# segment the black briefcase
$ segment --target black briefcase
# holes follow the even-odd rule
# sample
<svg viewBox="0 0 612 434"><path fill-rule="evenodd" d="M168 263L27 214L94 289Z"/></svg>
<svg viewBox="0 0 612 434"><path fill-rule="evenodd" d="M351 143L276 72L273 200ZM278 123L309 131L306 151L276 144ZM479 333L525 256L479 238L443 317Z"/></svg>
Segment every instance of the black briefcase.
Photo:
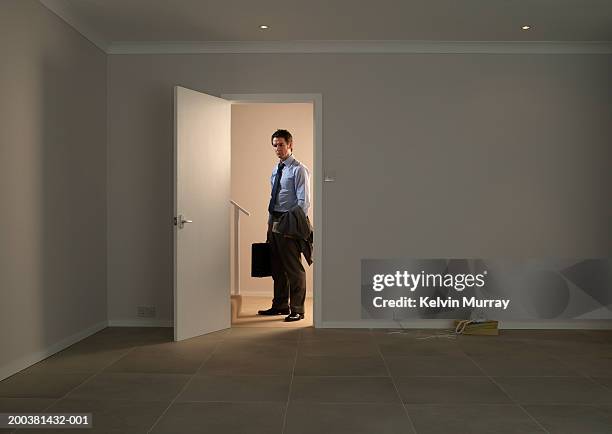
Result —
<svg viewBox="0 0 612 434"><path fill-rule="evenodd" d="M251 277L268 277L272 275L271 270L271 260L270 243L252 243L252 254L251 273Z"/></svg>

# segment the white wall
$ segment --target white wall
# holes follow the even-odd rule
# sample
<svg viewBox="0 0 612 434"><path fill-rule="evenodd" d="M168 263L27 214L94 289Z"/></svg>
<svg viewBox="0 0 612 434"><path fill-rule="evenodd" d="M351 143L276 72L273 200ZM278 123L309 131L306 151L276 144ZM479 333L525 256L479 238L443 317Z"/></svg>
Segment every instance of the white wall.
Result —
<svg viewBox="0 0 612 434"><path fill-rule="evenodd" d="M0 56L3 60L0 69L0 195L2 202L0 220L0 380L99 327L104 326L107 318L106 291L106 55L35 0L4 0L0 5Z"/></svg>
<svg viewBox="0 0 612 434"><path fill-rule="evenodd" d="M321 93L323 97L323 166L336 172L336 182L323 184L323 320L353 324L360 321L360 258L411 258L604 257L612 254L612 240L610 187L612 180L612 93L609 80L612 75L612 56L604 55L382 54L206 54L198 55L109 55L109 317L113 319L134 318L137 303L157 304L162 319L172 319L171 216L172 86L177 84L215 95L234 93Z"/></svg>
<svg viewBox="0 0 612 434"><path fill-rule="evenodd" d="M278 160L271 144L271 136L274 131L280 128L289 130L293 137L293 155L310 170L311 177L315 176L313 158L313 105L304 103L278 104L232 104L231 198L249 211L251 215L247 216L243 214L240 218L240 271L241 291L242 295L264 295L273 297L273 282L271 277L263 278L254 278L250 277L251 265L251 243L264 242L266 237L268 214L267 208L271 193L270 179L271 173ZM313 282L313 268L302 259L306 272L307 296L312 296ZM308 213L311 222L316 225L313 218L314 197L311 193L311 206ZM232 230L231 258L234 257L234 243ZM234 269L232 260L232 283L233 285Z"/></svg>

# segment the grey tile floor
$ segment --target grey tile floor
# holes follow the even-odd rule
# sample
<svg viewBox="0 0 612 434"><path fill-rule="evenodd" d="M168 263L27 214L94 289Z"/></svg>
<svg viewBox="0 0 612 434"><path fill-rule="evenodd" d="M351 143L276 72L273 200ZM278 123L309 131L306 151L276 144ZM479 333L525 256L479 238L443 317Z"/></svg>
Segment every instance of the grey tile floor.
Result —
<svg viewBox="0 0 612 434"><path fill-rule="evenodd" d="M172 330L160 328L108 328L0 383L0 412L45 412L50 413L93 412L93 430L17 430L21 432L156 433L269 434L328 433L332 434L537 433L612 433L612 331L506 331L497 337L443 336L443 331L413 330L396 333L388 330L255 328L235 328L177 343L172 342Z"/></svg>

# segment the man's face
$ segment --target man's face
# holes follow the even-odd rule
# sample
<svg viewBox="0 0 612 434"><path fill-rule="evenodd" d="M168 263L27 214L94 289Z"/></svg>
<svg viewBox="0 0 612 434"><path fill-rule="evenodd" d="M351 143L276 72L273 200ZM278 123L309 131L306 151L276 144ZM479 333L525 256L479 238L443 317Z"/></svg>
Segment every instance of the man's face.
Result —
<svg viewBox="0 0 612 434"><path fill-rule="evenodd" d="M272 146L275 148L276 156L282 160L286 159L292 152L292 142L287 143L284 138L279 138L275 137L272 141Z"/></svg>

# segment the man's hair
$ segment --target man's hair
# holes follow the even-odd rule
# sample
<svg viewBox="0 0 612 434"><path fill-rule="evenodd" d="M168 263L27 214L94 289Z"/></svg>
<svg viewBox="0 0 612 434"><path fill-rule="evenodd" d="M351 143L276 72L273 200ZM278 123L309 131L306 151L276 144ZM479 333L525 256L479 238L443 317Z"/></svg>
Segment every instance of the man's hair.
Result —
<svg viewBox="0 0 612 434"><path fill-rule="evenodd" d="M292 142L292 136L290 132L284 129L278 129L273 133L271 137L271 142L275 138L284 138L286 143L288 144Z"/></svg>

